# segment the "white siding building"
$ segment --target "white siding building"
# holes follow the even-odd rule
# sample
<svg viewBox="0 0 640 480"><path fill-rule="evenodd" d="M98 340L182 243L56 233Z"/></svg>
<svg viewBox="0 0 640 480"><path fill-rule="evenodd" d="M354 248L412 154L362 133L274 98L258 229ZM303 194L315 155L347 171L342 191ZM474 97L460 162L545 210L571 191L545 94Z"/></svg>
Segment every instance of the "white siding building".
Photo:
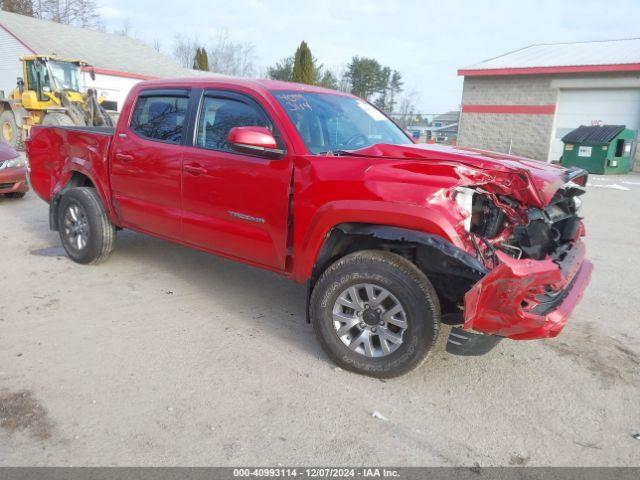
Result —
<svg viewBox="0 0 640 480"><path fill-rule="evenodd" d="M108 100L116 103L119 109L132 86L141 80L168 77L183 77L193 75L203 75L203 73L183 68L172 59L158 52L150 46L138 40L127 37L40 20L16 14L0 11L0 91L4 91L6 97L16 85L17 78L23 75L19 59L22 55L44 54L85 61L93 67L96 73L95 81L91 80L88 72L84 71L82 80L84 88L92 87L97 89L98 95L105 94Z"/></svg>

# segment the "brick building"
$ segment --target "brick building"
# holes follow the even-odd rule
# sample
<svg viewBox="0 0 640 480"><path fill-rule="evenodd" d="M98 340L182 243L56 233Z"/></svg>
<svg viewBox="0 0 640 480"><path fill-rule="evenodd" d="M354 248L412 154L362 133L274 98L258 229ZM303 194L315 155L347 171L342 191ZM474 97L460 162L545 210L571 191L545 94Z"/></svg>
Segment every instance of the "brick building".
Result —
<svg viewBox="0 0 640 480"><path fill-rule="evenodd" d="M461 116L458 137L459 144L501 152L507 152L547 161L560 159L563 145L560 140L565 134L581 125L615 124L624 125L638 133L640 125L640 39L610 41L533 45L457 71L464 79Z"/></svg>

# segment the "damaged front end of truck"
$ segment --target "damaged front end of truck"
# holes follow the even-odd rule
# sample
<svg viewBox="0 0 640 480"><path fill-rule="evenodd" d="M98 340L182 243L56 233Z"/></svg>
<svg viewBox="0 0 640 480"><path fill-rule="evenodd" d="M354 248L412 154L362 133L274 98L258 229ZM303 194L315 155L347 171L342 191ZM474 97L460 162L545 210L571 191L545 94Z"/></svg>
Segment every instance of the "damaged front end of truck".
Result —
<svg viewBox="0 0 640 480"><path fill-rule="evenodd" d="M590 279L593 266L585 257L584 237L585 229L581 215L581 197L585 192L588 173L580 169L570 169L518 157L456 147L417 145L407 146L377 145L349 153L356 157L382 158L388 160L367 170L365 181L373 193L386 201L399 203L428 212L433 231L362 223L342 224L325 244L323 264L337 251L347 252L351 249L383 248L408 258L425 273L438 294L442 322L453 326L447 345L448 352L463 355L480 355L489 351L503 338L518 340L550 338L559 334L582 295Z"/></svg>
<svg viewBox="0 0 640 480"><path fill-rule="evenodd" d="M457 229L468 252L480 261L487 271L465 291L461 300L461 288L449 296L448 300L455 303L460 312L457 318L462 326L453 329L447 347L452 353L471 355L485 353L501 338L520 340L548 338L558 336L589 282L593 266L585 257L585 248L582 239L586 231L580 214L581 195L585 193L587 173L580 169L566 170L550 166L547 177L525 169L511 169L512 171L480 172L460 167L459 172L467 185L455 187L451 192L458 218ZM447 290L440 285L440 293L447 297Z"/></svg>

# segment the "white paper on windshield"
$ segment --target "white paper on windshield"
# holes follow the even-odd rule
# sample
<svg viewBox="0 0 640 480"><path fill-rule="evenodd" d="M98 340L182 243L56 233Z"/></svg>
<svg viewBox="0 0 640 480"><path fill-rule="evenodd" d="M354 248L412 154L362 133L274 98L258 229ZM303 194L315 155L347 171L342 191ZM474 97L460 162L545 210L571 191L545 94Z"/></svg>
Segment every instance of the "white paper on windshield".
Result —
<svg viewBox="0 0 640 480"><path fill-rule="evenodd" d="M366 102L358 101L357 104L360 108L370 115L374 120L378 121L385 120L386 118L381 112L367 103Z"/></svg>

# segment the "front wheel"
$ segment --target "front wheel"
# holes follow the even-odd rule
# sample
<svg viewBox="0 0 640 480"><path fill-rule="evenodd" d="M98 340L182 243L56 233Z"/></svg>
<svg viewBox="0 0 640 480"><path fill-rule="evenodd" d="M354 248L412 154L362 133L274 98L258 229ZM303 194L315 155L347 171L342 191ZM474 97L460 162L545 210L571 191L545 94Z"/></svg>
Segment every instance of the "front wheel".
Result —
<svg viewBox="0 0 640 480"><path fill-rule="evenodd" d="M95 189L87 187L77 187L69 190L62 196L58 211L58 219L59 233L63 246L69 257L77 263L86 264L96 264L106 259L113 250L115 241L116 231L107 214Z"/></svg>
<svg viewBox="0 0 640 480"><path fill-rule="evenodd" d="M424 273L408 260L392 252L369 250L350 254L333 263L320 277L313 290L310 305L310 315L317 338L328 355L341 367L359 373L381 378L390 378L404 374L420 365L426 358L436 339L440 320L440 309L437 294Z"/></svg>

